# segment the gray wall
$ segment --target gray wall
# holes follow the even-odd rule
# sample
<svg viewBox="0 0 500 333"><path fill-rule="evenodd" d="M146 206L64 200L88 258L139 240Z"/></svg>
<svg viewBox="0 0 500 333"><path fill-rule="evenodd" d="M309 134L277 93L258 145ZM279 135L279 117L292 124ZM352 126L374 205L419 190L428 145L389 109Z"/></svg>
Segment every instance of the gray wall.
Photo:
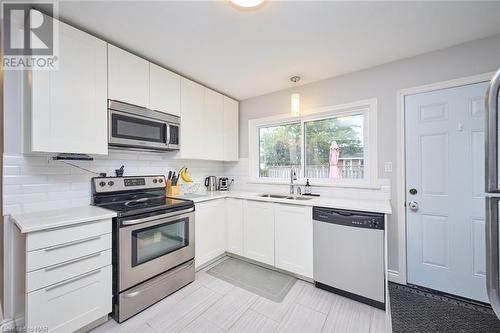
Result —
<svg viewBox="0 0 500 333"><path fill-rule="evenodd" d="M392 186L392 206L394 213L390 218L388 223L389 259L389 268L399 272L397 215L396 198L397 193L396 178L398 173L396 140L398 140L397 125L397 91L401 89L483 73L497 70L500 66L500 34L488 38L466 43L453 47L386 64L345 75L309 84L293 89L301 94L302 109L308 109L351 102L376 97L378 101L378 173L380 178L390 178ZM288 113L291 90L285 90L245 100L240 103L240 157L248 157L248 120L277 114ZM393 161L393 173L384 173L383 165L385 161Z"/></svg>

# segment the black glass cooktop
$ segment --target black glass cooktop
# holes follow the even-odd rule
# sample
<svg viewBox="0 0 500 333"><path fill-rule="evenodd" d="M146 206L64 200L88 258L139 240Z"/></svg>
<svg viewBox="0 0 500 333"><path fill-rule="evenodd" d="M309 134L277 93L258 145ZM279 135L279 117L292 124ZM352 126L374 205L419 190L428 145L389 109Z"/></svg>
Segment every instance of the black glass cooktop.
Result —
<svg viewBox="0 0 500 333"><path fill-rule="evenodd" d="M100 197L94 198L94 205L117 212L119 216L127 216L157 211L174 210L191 207L195 204L191 200L177 199L164 196L164 192L160 191L158 192L129 194L125 195L102 196Z"/></svg>

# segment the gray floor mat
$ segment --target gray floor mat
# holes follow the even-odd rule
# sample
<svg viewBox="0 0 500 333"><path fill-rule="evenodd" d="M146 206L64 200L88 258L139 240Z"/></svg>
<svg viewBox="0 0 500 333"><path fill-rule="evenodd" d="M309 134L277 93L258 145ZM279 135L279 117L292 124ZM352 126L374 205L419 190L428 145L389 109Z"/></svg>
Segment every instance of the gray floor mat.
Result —
<svg viewBox="0 0 500 333"><path fill-rule="evenodd" d="M266 298L276 302L281 302L287 294L296 281L296 278L237 259L229 258L218 264L207 271L207 273L213 276Z"/></svg>

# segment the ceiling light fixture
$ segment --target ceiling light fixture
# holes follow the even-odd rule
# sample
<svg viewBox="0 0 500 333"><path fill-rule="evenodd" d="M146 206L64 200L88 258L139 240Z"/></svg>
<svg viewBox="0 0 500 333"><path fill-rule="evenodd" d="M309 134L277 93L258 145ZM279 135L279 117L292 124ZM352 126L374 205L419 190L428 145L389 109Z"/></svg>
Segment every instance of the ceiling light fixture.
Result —
<svg viewBox="0 0 500 333"><path fill-rule="evenodd" d="M264 2L264 0L228 0L232 3L238 6L248 8L254 7L258 6Z"/></svg>
<svg viewBox="0 0 500 333"><path fill-rule="evenodd" d="M298 93L295 93L291 94L291 115L295 117L299 117L300 115L300 94ZM299 80L300 82L300 77L298 76L294 76L290 78L291 81L295 83L295 86Z"/></svg>

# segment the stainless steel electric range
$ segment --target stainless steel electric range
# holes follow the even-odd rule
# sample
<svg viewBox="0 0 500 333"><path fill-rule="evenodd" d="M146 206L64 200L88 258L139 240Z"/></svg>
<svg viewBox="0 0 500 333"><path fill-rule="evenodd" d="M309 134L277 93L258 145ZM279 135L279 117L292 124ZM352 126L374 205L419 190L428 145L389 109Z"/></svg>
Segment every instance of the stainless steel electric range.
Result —
<svg viewBox="0 0 500 333"><path fill-rule="evenodd" d="M97 177L92 179L93 204L117 212L118 216L113 220L113 316L116 321L122 322L179 289L194 280L194 237L195 233L194 202L166 197L164 176L138 176L136 177Z"/></svg>

